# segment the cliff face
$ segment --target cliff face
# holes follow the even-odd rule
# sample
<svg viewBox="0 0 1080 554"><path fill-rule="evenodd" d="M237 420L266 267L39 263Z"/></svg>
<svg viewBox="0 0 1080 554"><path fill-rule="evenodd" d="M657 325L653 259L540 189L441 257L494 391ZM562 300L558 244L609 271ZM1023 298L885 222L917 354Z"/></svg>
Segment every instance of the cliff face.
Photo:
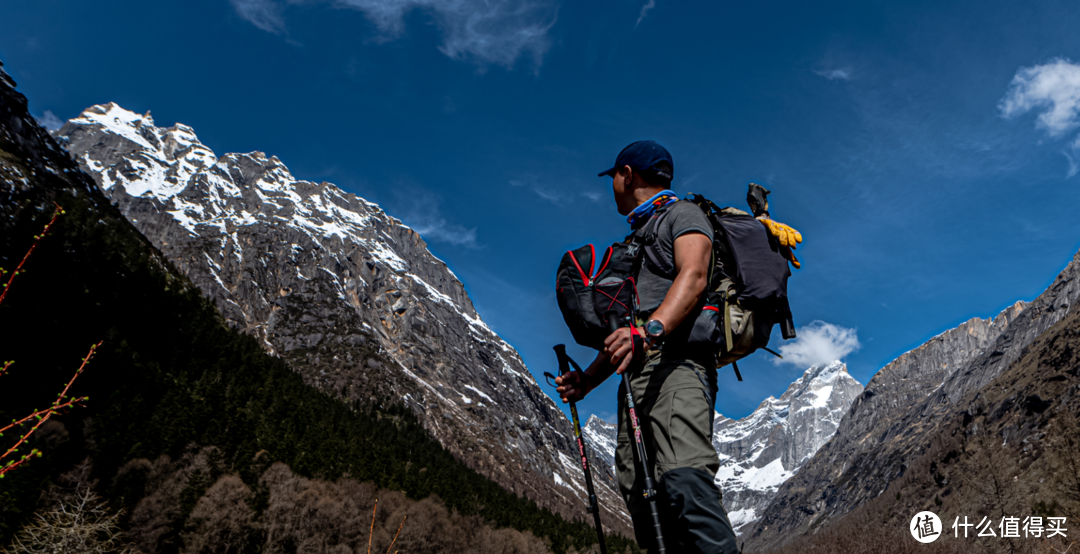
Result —
<svg viewBox="0 0 1080 554"><path fill-rule="evenodd" d="M782 484L794 475L835 432L843 415L864 387L849 375L843 362L835 361L809 368L799 379L792 383L779 399L770 396L750 415L737 421L717 415L714 425L713 441L722 462L715 480L723 492L723 501L733 526L739 535L759 518Z"/></svg>
<svg viewBox="0 0 1080 554"><path fill-rule="evenodd" d="M455 275L428 251L422 237L375 205L329 184L297 180L279 159L259 153L215 155L186 125L158 128L151 119L111 104L90 107L54 135L136 227L215 302L231 325L258 338L266 351L283 358L310 383L343 402L372 402L378 399L399 399L411 407L431 434L466 463L506 488L567 516L582 516L584 480L572 455L576 451L569 422L531 376L516 351L484 324ZM598 495L614 530L625 530L629 521L605 463L597 461ZM394 363L361 362L374 352Z"/></svg>
<svg viewBox="0 0 1080 554"><path fill-rule="evenodd" d="M1030 304L1019 302L992 319L973 319L934 338L918 348L899 357L876 374L845 415L836 434L797 475L782 486L763 517L748 534L749 542L758 548L783 544L797 537L812 532L880 495L895 480L904 475L910 460L922 454L944 413L966 407L953 404L966 394L976 392L1004 370L1036 336L1062 319L1080 295L1076 280L1080 265L1075 258L1049 289Z"/></svg>

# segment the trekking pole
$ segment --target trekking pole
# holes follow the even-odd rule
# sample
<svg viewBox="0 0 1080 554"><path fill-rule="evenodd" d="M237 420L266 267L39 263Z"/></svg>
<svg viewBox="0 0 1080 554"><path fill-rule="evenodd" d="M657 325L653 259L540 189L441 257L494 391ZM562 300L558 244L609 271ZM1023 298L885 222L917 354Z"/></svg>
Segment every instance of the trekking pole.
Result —
<svg viewBox="0 0 1080 554"><path fill-rule="evenodd" d="M644 498L648 500L654 527L657 544L660 554L666 554L655 497L656 493L653 481L649 471L643 437L637 416L629 379L625 370L622 375L622 381L626 391L626 397L630 419L634 435L639 462L639 468L644 478ZM610 311L605 314L608 325L609 334L613 334L620 328L615 311Z"/></svg>
<svg viewBox="0 0 1080 554"><path fill-rule="evenodd" d="M574 433L576 438L587 489L589 506L587 512L592 513L598 537L600 554L607 554L606 546L600 518L600 513L597 498L595 494L579 419L578 413L576 409L576 402L570 400L569 404L574 426ZM580 366L566 354L565 345L560 344L553 346L558 358L560 377L570 372L570 364L576 371L581 372Z"/></svg>

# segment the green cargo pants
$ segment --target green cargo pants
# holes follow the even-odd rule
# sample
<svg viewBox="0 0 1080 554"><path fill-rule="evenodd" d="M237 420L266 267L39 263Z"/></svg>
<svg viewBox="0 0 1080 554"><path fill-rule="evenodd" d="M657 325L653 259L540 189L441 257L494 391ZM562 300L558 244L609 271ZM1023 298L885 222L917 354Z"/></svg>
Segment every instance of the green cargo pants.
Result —
<svg viewBox="0 0 1080 554"><path fill-rule="evenodd" d="M648 467L657 486L657 504L667 552L690 553L700 552L734 554L738 553L734 532L721 502L721 493L713 480L719 465L719 458L712 444L712 427L717 385L716 369L670 353L650 352L643 366L631 372L629 380L648 458ZM618 437L615 458L620 489L632 518L637 541L651 552L657 551L648 501L644 497L644 481L638 470L637 453L627 407L625 388L619 385Z"/></svg>

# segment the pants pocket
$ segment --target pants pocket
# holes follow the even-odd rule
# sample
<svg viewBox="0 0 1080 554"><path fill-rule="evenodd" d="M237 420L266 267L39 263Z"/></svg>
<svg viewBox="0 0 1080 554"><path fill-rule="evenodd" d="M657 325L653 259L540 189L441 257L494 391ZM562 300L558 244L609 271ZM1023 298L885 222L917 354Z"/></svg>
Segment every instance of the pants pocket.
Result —
<svg viewBox="0 0 1080 554"><path fill-rule="evenodd" d="M654 422L659 423L657 431L657 472L661 474L680 467L690 467L715 472L718 467L718 457L712 443L712 407L702 390L695 388L685 388L670 393L664 396L654 409Z"/></svg>

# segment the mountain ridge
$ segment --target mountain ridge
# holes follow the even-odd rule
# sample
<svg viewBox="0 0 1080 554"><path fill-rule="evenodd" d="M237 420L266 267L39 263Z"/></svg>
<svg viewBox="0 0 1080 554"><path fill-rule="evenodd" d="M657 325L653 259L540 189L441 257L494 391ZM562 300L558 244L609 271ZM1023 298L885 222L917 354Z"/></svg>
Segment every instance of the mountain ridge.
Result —
<svg viewBox="0 0 1080 554"><path fill-rule="evenodd" d="M1068 315L1080 299L1080 253L1076 254L1045 291L1030 303L1018 302L989 319L974 318L899 357L877 373L845 416L836 435L803 470L780 489L767 514L750 533L748 541L756 548L776 547L806 533L812 533L877 497L909 469L906 460L926 453L926 438L936 432L937 420L964 407L954 404L968 395L976 395L1022 355L1029 344Z"/></svg>

